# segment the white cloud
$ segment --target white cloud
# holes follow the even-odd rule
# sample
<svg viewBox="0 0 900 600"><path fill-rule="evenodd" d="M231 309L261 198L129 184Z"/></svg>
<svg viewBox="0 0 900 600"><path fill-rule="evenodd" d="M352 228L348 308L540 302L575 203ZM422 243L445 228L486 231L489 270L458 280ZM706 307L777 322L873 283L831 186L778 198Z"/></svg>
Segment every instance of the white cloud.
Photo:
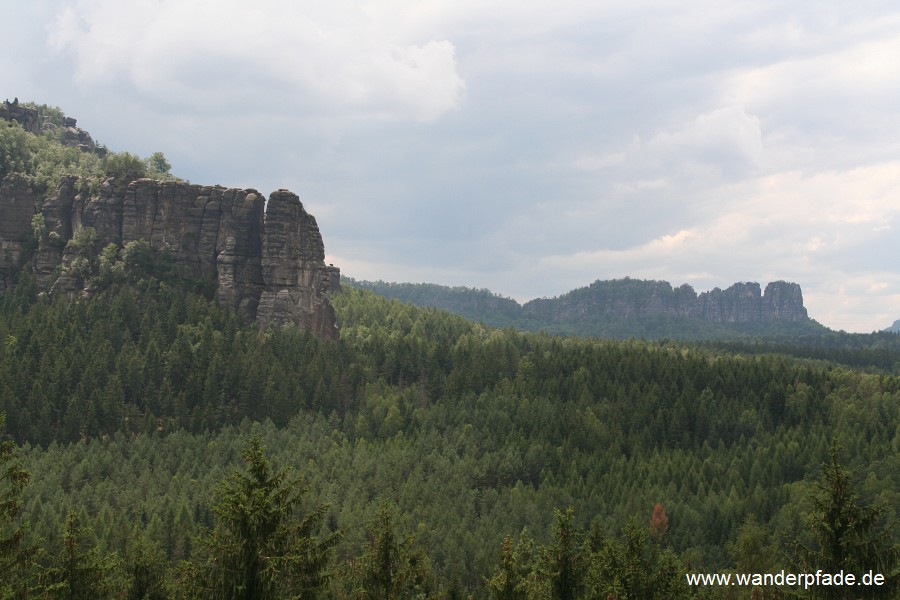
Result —
<svg viewBox="0 0 900 600"><path fill-rule="evenodd" d="M817 160L826 154L828 147L861 141L860 149L864 150L864 144L881 139L900 124L895 108L900 95L900 43L897 33L896 19L887 19L896 25L888 30L877 28L869 39L858 39L848 34L838 36L836 43L817 52L807 52L787 56L762 66L735 69L718 83L718 96L722 102L739 104L766 116L768 129L781 135L798 147L806 145L818 146ZM869 154L864 151L858 156L865 157Z"/></svg>
<svg viewBox="0 0 900 600"><path fill-rule="evenodd" d="M762 165L764 157L763 137L759 118L736 106L727 106L699 115L687 122L666 130L659 131L645 141L637 138L624 150L597 156L584 156L575 160L575 168L582 170L599 170L614 167L623 168L627 174L655 172L671 173L678 177L701 172L705 178L713 171L729 176L755 171Z"/></svg>
<svg viewBox="0 0 900 600"><path fill-rule="evenodd" d="M318 114L346 117L410 118L429 122L460 106L466 86L457 71L454 45L446 39L405 39L368 17L357 2L289 2L277 0L259 0L252 4L235 0L139 0L131 3L114 0L79 0L60 12L51 32L51 43L57 50L74 55L77 80L84 86L126 82L140 94L173 105L190 107L199 111L296 112L300 106L308 117Z"/></svg>

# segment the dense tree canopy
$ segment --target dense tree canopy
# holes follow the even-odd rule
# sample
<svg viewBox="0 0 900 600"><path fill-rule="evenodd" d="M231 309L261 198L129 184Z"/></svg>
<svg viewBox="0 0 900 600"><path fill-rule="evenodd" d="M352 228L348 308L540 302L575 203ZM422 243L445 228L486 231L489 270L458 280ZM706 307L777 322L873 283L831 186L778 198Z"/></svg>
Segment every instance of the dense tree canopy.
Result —
<svg viewBox="0 0 900 600"><path fill-rule="evenodd" d="M554 565L546 561L553 543L553 509L574 508L567 522L577 539L583 590L628 590L619 566L629 561L662 561L659 573L733 568L751 559L750 522L775 567L790 564L792 548L780 539L801 539L812 530L802 515L815 509L809 502L833 437L842 439L853 466L867 471L852 484L862 499L884 507L898 506L896 438L900 389L896 378L773 354L751 355L663 342L580 340L493 330L435 310L419 309L351 289L333 298L342 323L342 341L328 344L291 329L256 330L180 282L153 256L128 268L90 301L62 302L38 298L26 279L0 302L0 400L9 416L8 429L25 448L23 463L36 477L21 495L32 539L58 545L66 516L73 509L87 511L99 549L118 552L124 574L131 539L144 539L164 557L163 571L187 560L206 565L205 541L217 522L215 488L244 450L253 421L269 423L259 430L277 474L290 465L307 478L311 506L326 504L317 539L342 531L330 558L342 590L350 590L378 529L377 506L396 505L393 526L401 540L414 533L437 591L552 594ZM669 525L660 531L657 503L661 503ZM622 552L637 545L646 549L631 558ZM532 534L509 542L525 527ZM169 580L188 580L175 569Z"/></svg>

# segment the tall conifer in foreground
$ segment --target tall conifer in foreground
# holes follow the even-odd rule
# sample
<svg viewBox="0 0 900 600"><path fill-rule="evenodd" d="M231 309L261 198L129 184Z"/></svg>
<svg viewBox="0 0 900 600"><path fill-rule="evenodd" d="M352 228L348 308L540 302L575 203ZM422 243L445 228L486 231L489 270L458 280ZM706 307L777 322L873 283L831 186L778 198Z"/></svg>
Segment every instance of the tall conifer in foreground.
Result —
<svg viewBox="0 0 900 600"><path fill-rule="evenodd" d="M840 446L833 440L829 460L823 467L822 477L812 498L813 510L810 520L812 543L796 542L797 564L806 572L815 572L820 569L826 573L852 573L858 578L870 571L884 576L883 584L850 589L844 586L818 586L802 597L822 599L865 598L897 598L900 591L900 546L893 542L892 534L893 522L886 522L887 511L884 507L863 505L853 487L853 473L839 462Z"/></svg>
<svg viewBox="0 0 900 600"><path fill-rule="evenodd" d="M29 474L22 466L18 459L16 446L11 442L0 438L0 598L10 598L25 597L27 590L27 570L32 552L23 546L24 532L17 520L22 507L21 494L29 479ZM5 414L0 413L0 437L4 433Z"/></svg>
<svg viewBox="0 0 900 600"><path fill-rule="evenodd" d="M368 531L368 545L356 563L351 578L356 588L354 592L355 596L362 600L395 600L431 597L433 590L430 562L426 554L417 547L414 537L410 534L404 535L396 531L394 510L385 504L378 512Z"/></svg>
<svg viewBox="0 0 900 600"><path fill-rule="evenodd" d="M39 578L40 597L55 600L99 600L116 597L118 566L115 556L103 556L92 542L93 533L91 528L82 526L80 518L74 513L69 513L64 527L62 548L55 556L51 557L49 564Z"/></svg>
<svg viewBox="0 0 900 600"><path fill-rule="evenodd" d="M317 597L328 578L327 567L330 551L337 538L336 533L323 540L315 537L324 513L324 505L302 516L298 512L308 490L301 478L286 470L273 472L264 453L260 437L254 436L244 454L246 469L233 471L216 489L217 501L213 508L218 524L210 536L203 541L209 552L209 560L199 571L198 592L202 597L223 600L311 599Z"/></svg>

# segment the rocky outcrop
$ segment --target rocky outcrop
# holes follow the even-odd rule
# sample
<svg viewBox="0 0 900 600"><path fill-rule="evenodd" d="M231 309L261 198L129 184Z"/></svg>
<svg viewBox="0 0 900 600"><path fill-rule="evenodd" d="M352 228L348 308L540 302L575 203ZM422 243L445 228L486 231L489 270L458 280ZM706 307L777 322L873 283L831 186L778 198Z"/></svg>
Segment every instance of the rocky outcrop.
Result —
<svg viewBox="0 0 900 600"><path fill-rule="evenodd" d="M787 334L791 335L824 333L827 329L808 318L798 284L777 281L769 284L763 293L757 283L738 283L723 290L718 288L699 294L688 284L674 288L667 282L626 278L612 281L599 281L556 297L535 299L521 305L513 299L502 297L485 289L456 288L424 283L415 284L360 281L349 278L345 282L352 287L361 287L384 297L425 307L435 307L496 327L514 327L522 330L612 338L680 339L692 341Z"/></svg>
<svg viewBox="0 0 900 600"><path fill-rule="evenodd" d="M77 120L66 116L62 130L62 141L64 145L80 149L84 152L93 152L102 158L106 156L107 152L106 148L102 146L98 146L87 131L76 126ZM44 126L56 131L57 127L51 125Z"/></svg>
<svg viewBox="0 0 900 600"><path fill-rule="evenodd" d="M781 321L808 321L807 309L803 306L802 290L798 284L781 281L768 283L762 296L757 282L737 283L724 290L716 289L700 294L697 301L696 316L708 321L722 323L747 323Z"/></svg>
<svg viewBox="0 0 900 600"><path fill-rule="evenodd" d="M29 241L33 239L31 222L35 211L35 196L31 187L29 178L18 174L11 174L0 182L0 226L0 294L4 293L12 283L17 270L21 267Z"/></svg>
<svg viewBox="0 0 900 600"><path fill-rule="evenodd" d="M322 304L319 300L323 290L330 290L330 272L324 261L324 248L321 236L315 219L305 211L297 196L286 190L279 190L270 195L266 212L262 251L262 273L264 287L260 296L257 317L261 323L285 324L300 319L300 326L307 330L318 331L334 327L335 317L332 306Z"/></svg>
<svg viewBox="0 0 900 600"><path fill-rule="evenodd" d="M19 104L17 97L13 102L7 100L0 104L0 119L20 124L25 131L38 135L46 130L54 132L63 145L80 149L84 152L93 152L102 158L107 155L107 149L102 146L98 146L87 131L78 127L76 119L68 117L63 118L62 125L53 123L48 120L41 122L38 110Z"/></svg>
<svg viewBox="0 0 900 600"><path fill-rule="evenodd" d="M334 293L339 293L341 290L341 278L340 269L332 264L329 264L326 268L328 274L329 292Z"/></svg>
<svg viewBox="0 0 900 600"><path fill-rule="evenodd" d="M778 281L767 284L762 300L761 311L761 321L785 320L792 321L804 321L809 319L807 310L804 306L802 293L800 285L784 281Z"/></svg>
<svg viewBox="0 0 900 600"><path fill-rule="evenodd" d="M41 124L39 121L38 111L32 108L20 105L17 98L12 102L5 100L0 106L0 118L7 121L19 123L26 131L36 134L41 133Z"/></svg>
<svg viewBox="0 0 900 600"><path fill-rule="evenodd" d="M214 282L217 301L262 324L293 324L324 339L337 339L338 332L328 296L337 269L325 265L323 241L314 218L306 212L297 196L283 189L272 194L266 209L266 199L258 191L143 179L129 182L107 179L96 194L88 197L75 177L65 177L54 194L43 202L40 211L44 229L31 263L39 286L54 293L76 293L84 290L82 281L65 268L61 277L59 266L72 264L75 251L69 241L88 232L89 243L98 251L112 242L120 248L133 241L146 240L152 249L169 255L183 277ZM36 201L26 178L14 174L4 179L0 193L0 248L10 251L0 257L0 279L4 290L22 261L22 246L30 237Z"/></svg>
<svg viewBox="0 0 900 600"><path fill-rule="evenodd" d="M762 294L760 284L753 282L737 283L724 290L717 288L697 295L693 288L686 284L674 289L666 281L647 281L627 279L595 282L586 288L575 290L557 298L532 300L523 306L523 314L564 321L581 316L601 316L605 319L639 319L653 317L693 318L716 323L756 323L776 321L807 321L808 317L799 284L780 281L769 283Z"/></svg>

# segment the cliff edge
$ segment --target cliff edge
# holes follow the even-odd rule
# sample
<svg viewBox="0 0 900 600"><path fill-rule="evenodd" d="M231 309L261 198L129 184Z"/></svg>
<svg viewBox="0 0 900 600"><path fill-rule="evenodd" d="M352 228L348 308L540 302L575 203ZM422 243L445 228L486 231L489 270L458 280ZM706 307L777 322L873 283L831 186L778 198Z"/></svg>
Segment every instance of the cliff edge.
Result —
<svg viewBox="0 0 900 600"><path fill-rule="evenodd" d="M324 264L324 245L315 218L306 211L295 193L279 189L267 199L255 189L239 189L146 179L123 181L112 177L105 180L96 194L86 195L75 176L64 177L55 192L40 204L29 177L13 172L0 181L0 294L10 286L18 269L31 267L39 287L53 294L77 295L90 292L76 267L80 245L89 244L95 254L112 243L122 251L130 242L145 240L153 250L170 255L181 276L214 282L216 300L264 326L292 324L323 339L335 340L339 337L334 312L327 295L339 275L336 268Z"/></svg>
<svg viewBox="0 0 900 600"><path fill-rule="evenodd" d="M554 321L563 321L587 315L593 315L611 319L639 319L652 317L691 318L714 323L759 323L779 321L801 322L810 320L804 306L801 288L797 283L779 281L769 283L763 292L757 282L737 282L724 290L718 288L698 294L690 285L685 284L673 289L669 282L626 278L620 280L596 281L587 287L578 289L553 299L535 299L522 306L525 316L539 316Z"/></svg>

